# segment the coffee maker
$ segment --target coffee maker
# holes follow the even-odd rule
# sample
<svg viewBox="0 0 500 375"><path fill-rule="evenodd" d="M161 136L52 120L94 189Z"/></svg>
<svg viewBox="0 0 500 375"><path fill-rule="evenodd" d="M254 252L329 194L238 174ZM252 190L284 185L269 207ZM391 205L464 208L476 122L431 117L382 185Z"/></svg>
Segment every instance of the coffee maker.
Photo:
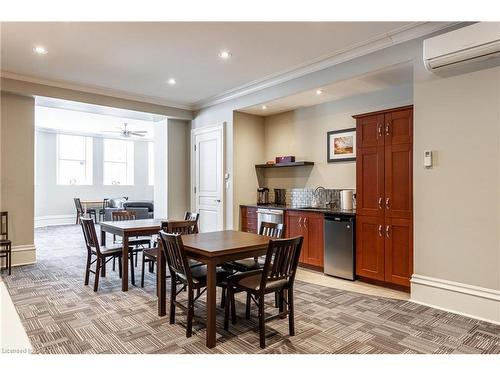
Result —
<svg viewBox="0 0 500 375"><path fill-rule="evenodd" d="M286 205L286 189L279 189L275 188L274 190L275 198L275 204L278 205L282 205L282 206Z"/></svg>
<svg viewBox="0 0 500 375"><path fill-rule="evenodd" d="M269 203L269 189L264 187L265 188L258 188L257 191L257 204L260 205L268 205Z"/></svg>

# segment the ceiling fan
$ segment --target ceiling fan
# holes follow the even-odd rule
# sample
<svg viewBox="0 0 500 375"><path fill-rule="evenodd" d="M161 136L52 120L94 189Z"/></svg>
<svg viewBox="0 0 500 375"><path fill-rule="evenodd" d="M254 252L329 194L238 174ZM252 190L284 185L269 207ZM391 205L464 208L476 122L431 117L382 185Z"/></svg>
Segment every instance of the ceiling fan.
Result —
<svg viewBox="0 0 500 375"><path fill-rule="evenodd" d="M109 133L120 134L122 137L129 138L133 136L144 137L147 132L148 131L136 130L138 131L128 130L127 128L128 124L124 122L123 128L116 127L121 130L117 131L103 131L103 133Z"/></svg>

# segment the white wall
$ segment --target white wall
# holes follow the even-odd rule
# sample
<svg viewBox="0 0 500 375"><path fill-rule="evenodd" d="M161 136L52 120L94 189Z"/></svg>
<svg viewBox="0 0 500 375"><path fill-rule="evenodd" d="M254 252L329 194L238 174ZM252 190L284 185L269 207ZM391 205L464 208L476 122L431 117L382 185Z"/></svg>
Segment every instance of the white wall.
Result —
<svg viewBox="0 0 500 375"><path fill-rule="evenodd" d="M35 193L35 221L41 224L54 222L54 216L66 216L59 219L68 221L67 216L75 216L74 197L96 200L113 197L128 196L130 200L153 200L153 186L148 186L148 149L147 142L138 141L134 142L134 186L115 186L103 185L103 138L93 136L93 185L85 186L73 186L57 185L57 133L36 130L36 155L35 164L36 170Z"/></svg>

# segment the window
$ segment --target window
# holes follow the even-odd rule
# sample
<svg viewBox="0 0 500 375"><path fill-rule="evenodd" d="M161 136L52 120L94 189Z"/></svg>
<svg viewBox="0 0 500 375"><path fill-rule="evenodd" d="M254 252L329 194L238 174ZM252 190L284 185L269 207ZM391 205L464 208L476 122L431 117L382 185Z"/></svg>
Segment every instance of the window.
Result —
<svg viewBox="0 0 500 375"><path fill-rule="evenodd" d="M148 142L148 184L150 185L154 185L154 143L152 142Z"/></svg>
<svg viewBox="0 0 500 375"><path fill-rule="evenodd" d="M92 137L57 134L57 185L92 185Z"/></svg>
<svg viewBox="0 0 500 375"><path fill-rule="evenodd" d="M104 185L134 185L134 143L130 141L126 141L113 139L104 139L103 142L104 150L103 181Z"/></svg>

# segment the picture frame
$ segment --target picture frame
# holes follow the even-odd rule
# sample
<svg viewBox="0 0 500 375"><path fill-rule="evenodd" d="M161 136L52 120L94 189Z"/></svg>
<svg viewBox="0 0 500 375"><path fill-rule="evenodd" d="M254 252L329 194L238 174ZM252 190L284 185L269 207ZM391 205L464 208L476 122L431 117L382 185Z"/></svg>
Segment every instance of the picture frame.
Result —
<svg viewBox="0 0 500 375"><path fill-rule="evenodd" d="M327 132L327 163L342 162L351 162L356 160L356 128L348 128L346 129L336 130Z"/></svg>

